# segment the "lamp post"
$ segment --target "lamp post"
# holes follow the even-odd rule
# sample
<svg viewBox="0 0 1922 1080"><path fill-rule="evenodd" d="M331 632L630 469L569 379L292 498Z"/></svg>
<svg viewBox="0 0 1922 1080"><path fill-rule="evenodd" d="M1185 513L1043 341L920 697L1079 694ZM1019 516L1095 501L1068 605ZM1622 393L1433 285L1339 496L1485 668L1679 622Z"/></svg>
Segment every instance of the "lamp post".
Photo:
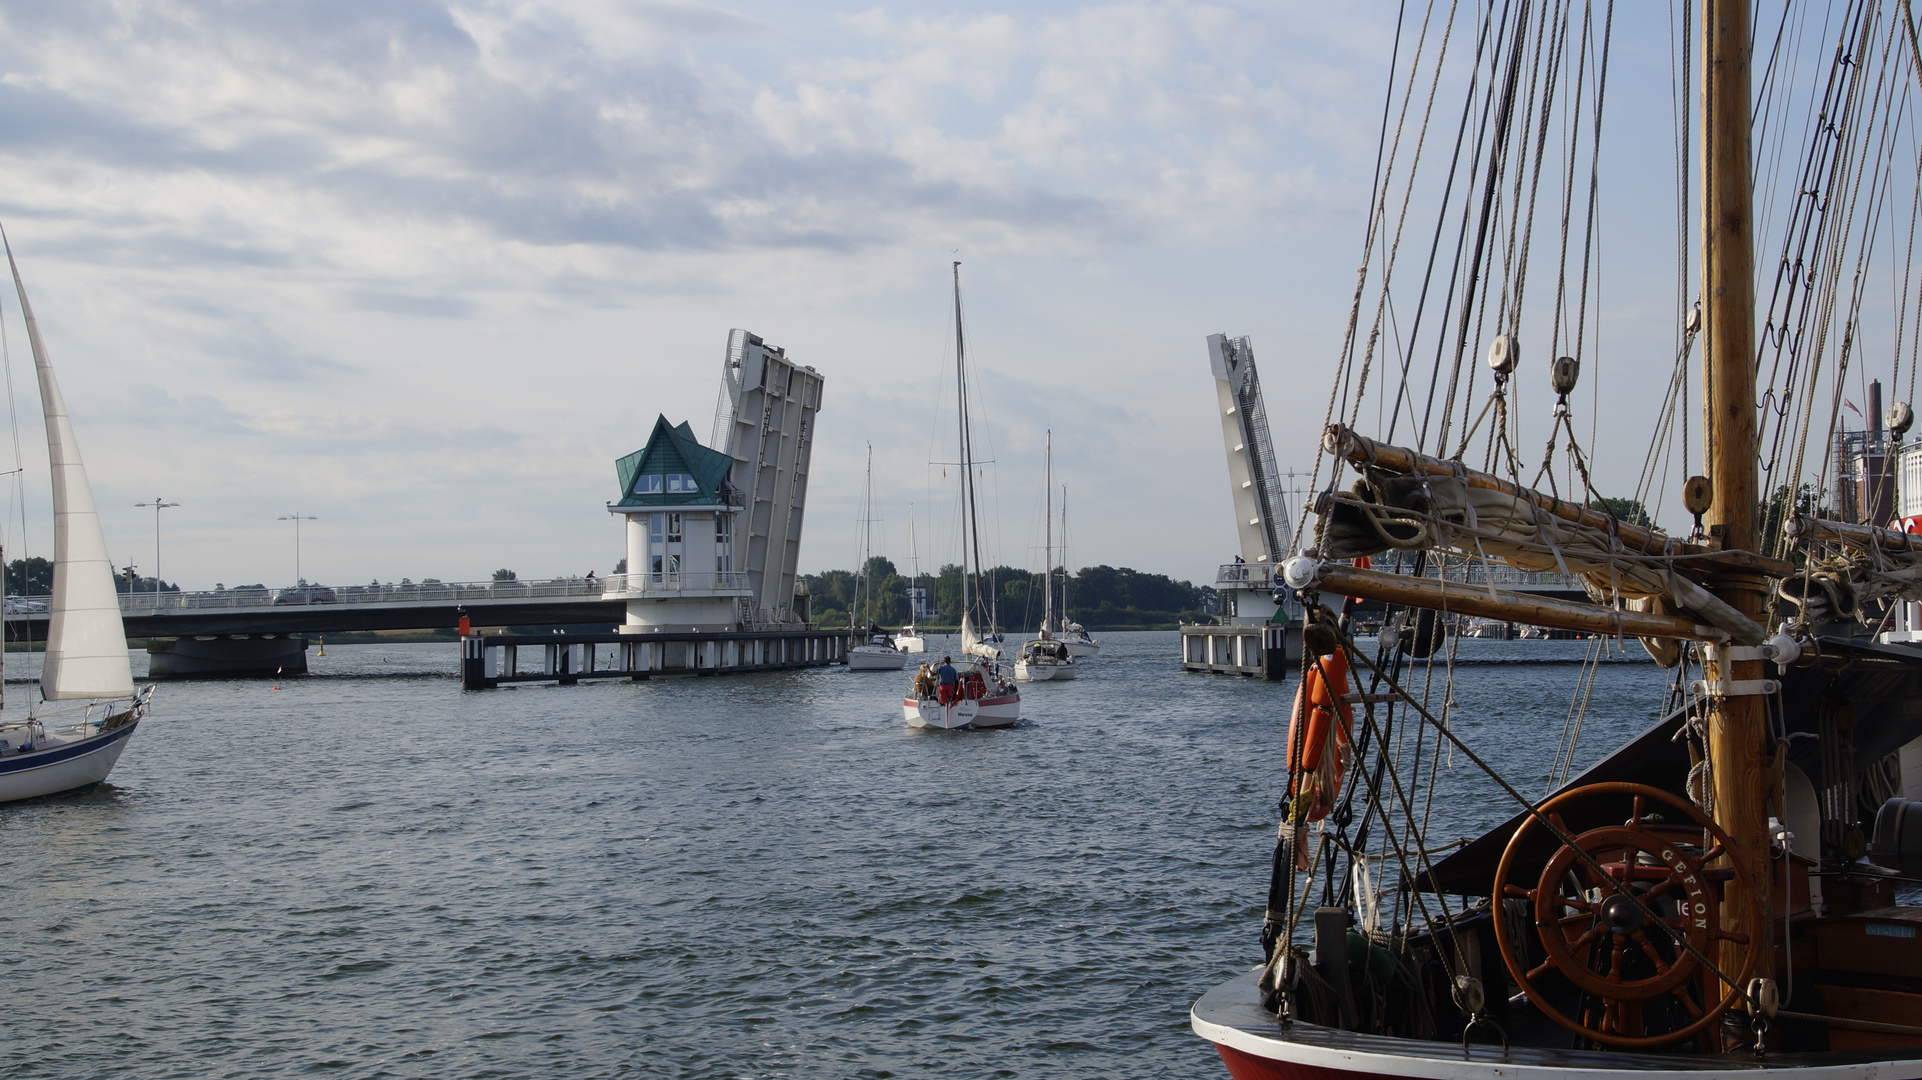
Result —
<svg viewBox="0 0 1922 1080"><path fill-rule="evenodd" d="M160 571L160 513L163 509L177 507L178 503L165 501L159 497L155 497L151 503L145 502L133 504L138 508L153 507L156 512L155 544L156 548L154 587L156 597L155 610L160 606L160 592L161 588Z"/></svg>
<svg viewBox="0 0 1922 1080"><path fill-rule="evenodd" d="M319 520L313 516L304 516L297 511L292 515L281 516L276 520L285 521L291 520L295 523L296 539L296 585L303 584L305 579L301 576L300 563L300 522L307 520Z"/></svg>

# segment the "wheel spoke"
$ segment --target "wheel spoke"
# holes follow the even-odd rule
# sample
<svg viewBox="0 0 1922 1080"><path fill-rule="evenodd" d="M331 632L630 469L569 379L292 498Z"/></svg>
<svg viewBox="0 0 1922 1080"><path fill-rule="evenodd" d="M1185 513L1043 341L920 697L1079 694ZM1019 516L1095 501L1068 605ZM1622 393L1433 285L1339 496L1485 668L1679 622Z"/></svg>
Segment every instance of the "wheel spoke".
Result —
<svg viewBox="0 0 1922 1080"><path fill-rule="evenodd" d="M1679 999L1692 1018L1699 1020L1703 1015L1703 1011L1688 992L1688 985L1686 982L1670 992Z"/></svg>
<svg viewBox="0 0 1922 1080"><path fill-rule="evenodd" d="M1642 951L1654 965L1658 975L1666 975L1670 969L1671 965L1661 957L1660 953L1642 930L1638 928L1633 932L1632 937L1640 944Z"/></svg>

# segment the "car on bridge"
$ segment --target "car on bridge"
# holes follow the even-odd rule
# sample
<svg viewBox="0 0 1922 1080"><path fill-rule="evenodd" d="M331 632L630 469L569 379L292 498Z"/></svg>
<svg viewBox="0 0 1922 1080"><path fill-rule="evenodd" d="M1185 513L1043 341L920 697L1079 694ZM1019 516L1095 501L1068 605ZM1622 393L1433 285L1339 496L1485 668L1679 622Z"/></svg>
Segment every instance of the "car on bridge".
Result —
<svg viewBox="0 0 1922 1080"><path fill-rule="evenodd" d="M49 608L47 601L34 600L20 596L6 596L4 602L4 609L6 614L28 614L48 612Z"/></svg>
<svg viewBox="0 0 1922 1080"><path fill-rule="evenodd" d="M303 585L295 587L281 589L273 599L273 606L338 603L338 596L335 590L329 587L313 585Z"/></svg>

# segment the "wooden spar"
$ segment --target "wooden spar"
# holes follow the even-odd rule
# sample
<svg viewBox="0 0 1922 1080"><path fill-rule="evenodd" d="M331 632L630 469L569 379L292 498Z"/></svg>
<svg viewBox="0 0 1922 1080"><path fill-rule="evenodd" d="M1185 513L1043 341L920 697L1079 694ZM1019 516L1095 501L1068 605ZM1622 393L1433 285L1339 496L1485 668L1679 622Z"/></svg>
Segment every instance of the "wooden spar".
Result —
<svg viewBox="0 0 1922 1080"><path fill-rule="evenodd" d="M1495 491L1529 503L1565 521L1612 533L1628 550L1640 553L1690 557L1691 563L1706 568L1713 564L1787 577L1794 572L1793 564L1760 556L1746 550L1719 551L1699 544L1676 540L1659 531L1621 521L1604 512L1550 496L1482 471L1368 438L1344 425L1334 424L1324 431L1323 444L1327 451L1357 465L1373 465L1403 474L1458 478L1471 488Z"/></svg>
<svg viewBox="0 0 1922 1080"><path fill-rule="evenodd" d="M1820 518L1797 515L1787 523L1786 530L1791 537L1840 543L1857 548L1877 547L1890 552L1922 552L1922 536L1875 526L1839 522Z"/></svg>
<svg viewBox="0 0 1922 1080"><path fill-rule="evenodd" d="M1727 633L1681 616L1608 609L1595 605L1495 590L1481 586L1384 572L1333 563L1322 563L1315 575L1314 587L1326 593L1354 596L1363 599L1566 630L1610 635L1720 642L1728 639Z"/></svg>
<svg viewBox="0 0 1922 1080"><path fill-rule="evenodd" d="M1703 140L1702 195L1703 290L1706 342L1703 355L1705 455L1714 498L1705 516L1711 540L1723 551L1755 548L1754 514L1757 502L1756 368L1751 195L1751 5L1745 0L1707 0L1702 5ZM1723 693L1709 696L1707 747L1712 783L1712 817L1730 838L1737 857L1751 867L1769 866L1769 833L1766 820L1765 697L1752 693ZM1747 925L1751 905L1739 894L1747 888L1759 892L1752 910L1771 911L1767 880L1730 880L1722 914L1725 928L1733 935L1747 935L1751 948L1769 949L1772 924ZM1709 590L1745 616L1762 621L1767 583L1756 575L1730 571L1708 580ZM1759 685L1765 674L1761 657L1736 659L1711 650L1704 671L1708 685ZM1717 961L1727 970L1741 970L1738 945L1724 940Z"/></svg>
<svg viewBox="0 0 1922 1080"><path fill-rule="evenodd" d="M1661 532L1619 521L1608 514L1549 496L1481 471L1374 440L1339 424L1327 427L1323 440L1324 448L1356 465L1373 464L1399 473L1460 478L1470 487L1496 491L1526 501L1564 520L1607 531L1613 531L1626 547L1638 552L1656 554L1699 554L1709 550L1700 545L1673 540Z"/></svg>

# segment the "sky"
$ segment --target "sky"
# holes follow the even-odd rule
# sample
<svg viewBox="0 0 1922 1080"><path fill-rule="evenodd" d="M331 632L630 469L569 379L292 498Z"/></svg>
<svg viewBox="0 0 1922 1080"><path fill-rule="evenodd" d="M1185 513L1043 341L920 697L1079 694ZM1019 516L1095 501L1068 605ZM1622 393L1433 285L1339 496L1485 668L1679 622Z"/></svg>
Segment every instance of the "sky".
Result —
<svg viewBox="0 0 1922 1080"><path fill-rule="evenodd" d="M68 0L0 3L0 212L72 413L114 559L155 572L155 514L133 504L163 498L158 573L191 589L296 578L295 513L301 514L299 575L326 583L607 573L622 553L613 466L665 415L707 437L729 329L747 328L825 375L800 568L850 567L858 555L864 461L872 446L876 551L904 565L954 562L951 444L950 262L959 260L988 451L991 558L1039 567L1043 440L1053 431L1055 483L1069 488L1073 564L1126 565L1205 583L1236 553L1228 481L1203 339L1212 332L1252 336L1283 468L1309 466L1358 266L1396 9L1308 2L967 5L553 0L549 2ZM1638 241L1657 254L1601 295L1607 312L1646 321L1614 368L1597 365L1591 419L1623 417L1647 443L1636 402L1670 364L1674 248L1667 47L1622 45L1610 125L1656 132L1605 160L1630 193L1610 223L1608 259L1633 268ZM50 548L42 439L16 303L4 301L25 504L9 514L8 558ZM1600 463L1602 479L1633 483L1635 464Z"/></svg>

